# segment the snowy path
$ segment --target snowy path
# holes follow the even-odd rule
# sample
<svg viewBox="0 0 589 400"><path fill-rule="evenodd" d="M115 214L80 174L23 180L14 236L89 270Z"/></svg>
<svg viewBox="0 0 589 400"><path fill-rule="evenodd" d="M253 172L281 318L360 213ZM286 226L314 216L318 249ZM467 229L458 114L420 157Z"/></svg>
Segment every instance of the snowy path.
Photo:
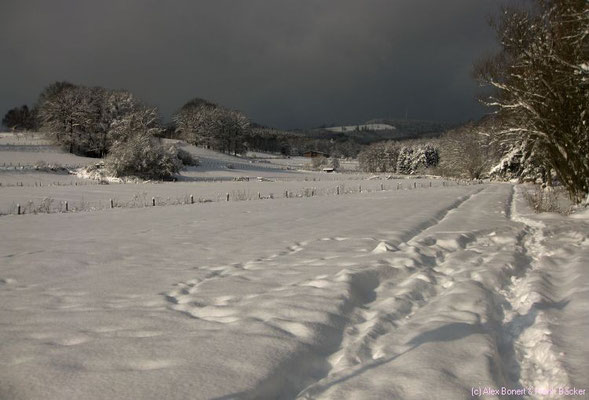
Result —
<svg viewBox="0 0 589 400"><path fill-rule="evenodd" d="M0 225L0 398L19 399L141 399L277 398L294 399L471 398L472 387L513 388L574 386L587 389L589 277L584 261L589 259L588 220L528 215L518 188L506 185L443 188L425 191L378 192L326 198L281 199L270 202L213 203L194 208L178 207L57 215L7 216Z"/></svg>

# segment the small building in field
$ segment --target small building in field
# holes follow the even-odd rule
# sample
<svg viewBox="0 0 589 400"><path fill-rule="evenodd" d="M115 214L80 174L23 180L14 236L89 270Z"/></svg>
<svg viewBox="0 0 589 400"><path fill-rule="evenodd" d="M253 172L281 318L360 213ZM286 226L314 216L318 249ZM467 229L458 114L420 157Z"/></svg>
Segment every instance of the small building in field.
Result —
<svg viewBox="0 0 589 400"><path fill-rule="evenodd" d="M327 154L322 152L316 151L307 151L302 155L307 158L312 158L323 157L327 158L330 156Z"/></svg>

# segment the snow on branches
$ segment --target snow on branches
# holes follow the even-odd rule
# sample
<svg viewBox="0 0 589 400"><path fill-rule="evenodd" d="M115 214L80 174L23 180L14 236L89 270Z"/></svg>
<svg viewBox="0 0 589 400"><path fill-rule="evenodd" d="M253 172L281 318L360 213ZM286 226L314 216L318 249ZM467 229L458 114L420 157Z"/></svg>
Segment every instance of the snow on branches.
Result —
<svg viewBox="0 0 589 400"><path fill-rule="evenodd" d="M485 99L485 103L496 110L503 118L504 126L496 136L506 150L506 155L519 148L525 159L529 159L549 170L553 169L574 200L581 201L589 192L589 138L587 117L589 110L589 69L589 4L584 0L536 0L534 9L505 8L494 26L502 49L497 55L482 61L476 68L476 73L482 82L494 89L493 94Z"/></svg>

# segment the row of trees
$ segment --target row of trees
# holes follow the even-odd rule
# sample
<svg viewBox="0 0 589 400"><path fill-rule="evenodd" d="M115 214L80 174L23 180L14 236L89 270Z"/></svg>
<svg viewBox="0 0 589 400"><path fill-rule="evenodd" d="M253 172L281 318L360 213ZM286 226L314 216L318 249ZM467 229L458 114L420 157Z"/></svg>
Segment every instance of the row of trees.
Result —
<svg viewBox="0 0 589 400"><path fill-rule="evenodd" d="M121 128L130 121L142 118L147 118L144 126L146 135L155 136L159 129L159 118L156 110L143 105L129 92L121 90L110 90L99 87L88 87L76 85L66 82L57 82L44 89L40 96L37 104L38 118L41 128L51 138L70 152L76 154L93 157L104 157L117 141L124 141L128 132Z"/></svg>
<svg viewBox="0 0 589 400"><path fill-rule="evenodd" d="M245 143L246 136L250 131L250 122L244 114L238 111L230 110L202 99L197 98L188 102L174 115L173 119L176 126L176 132L180 137L193 144L209 148L223 152L236 154L244 152L246 148Z"/></svg>
<svg viewBox="0 0 589 400"><path fill-rule="evenodd" d="M429 172L445 176L472 179L478 179L491 177L491 171L495 173L495 178L513 178L524 167L514 159L507 168L493 168L500 163L501 151L494 139L494 134L500 121L495 117L489 116L475 123L471 122L463 126L448 131L439 138L425 140L414 140L398 142L390 141L373 144L360 153L359 158L361 168L368 172L393 172L407 174L412 174L420 172Z"/></svg>
<svg viewBox="0 0 589 400"><path fill-rule="evenodd" d="M280 153L286 156L293 155L301 155L307 151L313 150L340 157L355 157L359 152L362 146L355 142L348 140L324 140L311 138L301 134L265 127L251 123L247 117L241 112L228 109L200 98L196 98L186 103L173 117L175 137L182 138L190 143L227 153L237 154L252 150Z"/></svg>
<svg viewBox="0 0 589 400"><path fill-rule="evenodd" d="M497 119L493 117L487 117L476 123L469 123L461 127L448 131L440 138L436 140L436 145L439 149L440 157L440 162L438 166L438 173L442 175L456 177L472 179L478 179L490 177L490 172L494 165L498 163L501 153L499 149L494 142L493 135L496 129ZM499 178L509 178L506 173Z"/></svg>
<svg viewBox="0 0 589 400"><path fill-rule="evenodd" d="M285 131L276 129L253 125L244 139L248 149L266 152L280 153L286 156L299 156L308 151L315 151L331 155L332 157L345 158L355 158L365 146L360 144L354 140L344 136L333 138L317 138L309 137L306 133L293 131Z"/></svg>
<svg viewBox="0 0 589 400"><path fill-rule="evenodd" d="M252 124L244 114L198 98L189 101L174 114L172 125L162 126L157 110L146 106L127 91L75 85L68 82L55 82L44 89L32 111L26 106L9 110L2 123L13 130L29 130L40 129L55 142L71 153L92 157L105 157L111 154L130 158L129 148L118 149L124 145L133 149L132 143L136 144L148 138L162 137L181 138L193 144L228 153L237 154L252 150L279 152L285 155L300 155L307 151L312 150L345 157L353 157L359 153L361 146L354 142L348 141L314 139L299 133L282 131ZM122 174L130 165L123 168L119 162L112 168Z"/></svg>
<svg viewBox="0 0 589 400"><path fill-rule="evenodd" d="M122 90L109 90L104 88L75 85L68 82L55 82L43 90L36 105L36 119L42 131L56 143L72 153L85 156L105 158L105 167L109 174L116 176L136 176L148 179L163 179L170 178L181 169L182 163L178 157L178 150L172 146L164 147L158 138L163 131L157 109L145 105L136 99L130 92Z"/></svg>
<svg viewBox="0 0 589 400"><path fill-rule="evenodd" d="M507 157L502 162L503 167L509 167L515 158L522 171L529 170L525 165L536 165L547 171L554 171L559 181L567 188L572 199L580 201L589 195L589 133L588 129L589 95L589 6L586 0L535 0L532 8L505 8L498 20L494 22L500 45L500 51L494 56L481 61L476 67L476 74L482 83L492 88L492 94L483 101L497 112L502 122L492 138ZM552 173L548 172L544 176L549 179Z"/></svg>
<svg viewBox="0 0 589 400"><path fill-rule="evenodd" d="M371 145L359 154L358 158L361 169L366 172L388 172L406 174L415 174L437 166L439 162L439 153L437 148L431 143L405 143L389 141Z"/></svg>

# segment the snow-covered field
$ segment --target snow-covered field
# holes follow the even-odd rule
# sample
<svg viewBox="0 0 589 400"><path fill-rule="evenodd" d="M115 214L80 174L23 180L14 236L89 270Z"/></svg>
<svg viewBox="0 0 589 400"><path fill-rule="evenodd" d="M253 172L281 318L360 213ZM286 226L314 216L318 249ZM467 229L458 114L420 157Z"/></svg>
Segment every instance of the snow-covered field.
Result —
<svg viewBox="0 0 589 400"><path fill-rule="evenodd" d="M530 214L519 189L507 184L438 188L431 197L418 190L378 192L340 196L206 204L201 206L111 210L88 213L5 216L0 222L0 282L0 399L83 399L328 398L332 399L433 398L471 398L472 388L588 388L587 307L589 303L587 219L550 216L541 219Z"/></svg>
<svg viewBox="0 0 589 400"><path fill-rule="evenodd" d="M367 180L361 175L322 175L278 170L269 182L204 182L186 181L166 184L18 187L0 187L0 201L15 202L16 190L69 190L96 200L150 186L166 193L218 193L243 191L270 193L292 187L326 189L322 195L254 201L224 201L181 206L107 209L87 212L0 216L0 399L426 399L471 399L483 391L499 391L483 398L587 398L589 357L589 214L569 216L532 214L523 196L524 187L508 184L442 186L439 180L417 180L424 188L397 191L396 183L412 187L413 180ZM366 189L338 196L331 192L338 185Z"/></svg>
<svg viewBox="0 0 589 400"><path fill-rule="evenodd" d="M115 207L143 207L152 204L154 197L157 205L186 204L192 195L195 202L225 200L228 193L231 200L252 200L260 198L285 197L287 190L290 197L315 195L320 196L335 194L339 185L340 193L366 191L402 189L413 188L414 179L384 180L384 175L378 180L369 179L371 175L359 173L340 173L332 174L304 170L303 166L310 163L310 159L302 157L285 158L261 153L252 153L250 157L237 157L193 146L174 140L164 140L169 144L175 143L194 155L200 162L199 167L188 167L181 171L176 182L144 182L102 185L96 180L86 179L66 172L100 161L92 158L80 157L66 153L48 142L37 134L29 134L18 137L5 133L0 135L0 215L16 213L19 204L23 213L64 211L66 201L70 211L84 211L110 208L111 199ZM341 160L342 169L347 172L357 169L357 162ZM429 188L429 181L419 179L418 189L422 186ZM67 166L66 170L50 171L55 166ZM433 180L432 187L442 185L442 180Z"/></svg>

